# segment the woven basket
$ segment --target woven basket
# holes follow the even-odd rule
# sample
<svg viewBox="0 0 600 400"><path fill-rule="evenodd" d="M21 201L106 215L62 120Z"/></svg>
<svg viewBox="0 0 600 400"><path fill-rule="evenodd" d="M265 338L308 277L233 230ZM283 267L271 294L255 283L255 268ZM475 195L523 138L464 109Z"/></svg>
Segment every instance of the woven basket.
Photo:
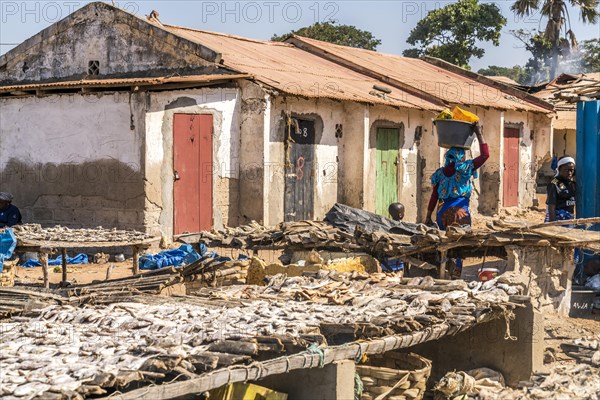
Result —
<svg viewBox="0 0 600 400"><path fill-rule="evenodd" d="M362 400L405 400L422 399L426 390L427 381L431 373L431 361L413 353L403 353L391 351L381 355L370 356L366 365L357 365L356 370L362 380L363 386Z"/></svg>

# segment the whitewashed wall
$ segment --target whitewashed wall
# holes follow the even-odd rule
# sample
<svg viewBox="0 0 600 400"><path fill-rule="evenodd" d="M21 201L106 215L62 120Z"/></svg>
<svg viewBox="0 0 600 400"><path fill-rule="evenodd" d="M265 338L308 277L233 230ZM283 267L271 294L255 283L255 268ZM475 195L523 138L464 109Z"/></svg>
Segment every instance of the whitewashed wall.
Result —
<svg viewBox="0 0 600 400"><path fill-rule="evenodd" d="M22 209L25 221L46 224L58 223L71 226L119 226L140 228L143 221L143 180L141 172L143 133L143 115L138 96L133 96L130 102L129 94L105 93L84 95L76 94L35 97L0 99L0 181L2 190L11 191L15 197L14 203Z"/></svg>
<svg viewBox="0 0 600 400"><path fill-rule="evenodd" d="M405 220L411 222L419 221L419 210L428 199L424 200L421 193L422 177L429 172L423 170L420 159L425 158L431 160L429 152L423 150L431 147L431 119L435 114L425 111L410 109L398 109L382 106L372 106L369 110L369 130L367 134L369 146L365 151L368 158L366 174L366 180L371 183L369 192L365 198L365 209L375 212L376 196L376 132L377 123L386 123L403 124L403 133L400 138L400 158L398 190L398 200L405 205ZM415 140L415 131L418 126L422 126L423 132L420 142ZM437 160L433 160L429 169L433 171L437 168Z"/></svg>
<svg viewBox="0 0 600 400"><path fill-rule="evenodd" d="M226 225L237 225L237 210L239 202L239 193L237 186L239 175L240 113L239 89L217 89L207 88L153 93L148 96L146 119L146 162L145 169L147 198L146 205L147 209L146 220L147 225L160 230L163 235L170 237L173 231L173 117L174 113L200 114L211 114L213 118L214 133L213 140L213 161L215 168L213 172L213 220L216 228Z"/></svg>
<svg viewBox="0 0 600 400"><path fill-rule="evenodd" d="M284 190L285 186L284 173L285 169L283 133L282 127L286 122L284 117L285 113L291 112L294 116L312 118L319 117L323 123L323 130L320 140L315 147L315 192L313 201L314 205L314 219L322 219L332 206L337 202L338 196L339 170L338 154L339 139L335 137L335 124L344 123L347 117L342 103L324 99L303 99L291 97L278 97L271 103L270 114L270 130L265 185L265 192L267 196L267 222L271 225L283 221L284 217Z"/></svg>

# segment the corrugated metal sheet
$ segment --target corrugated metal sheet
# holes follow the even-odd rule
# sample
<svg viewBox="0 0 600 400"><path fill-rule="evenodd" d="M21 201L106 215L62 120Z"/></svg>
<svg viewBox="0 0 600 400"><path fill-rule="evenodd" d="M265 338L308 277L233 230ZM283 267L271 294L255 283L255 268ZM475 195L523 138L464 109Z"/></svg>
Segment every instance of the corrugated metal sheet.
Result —
<svg viewBox="0 0 600 400"><path fill-rule="evenodd" d="M395 106L431 110L441 110L440 105L430 102L401 90L390 87L392 93L386 94L373 89L373 85L390 86L385 83L369 77L317 56L313 55L286 43L254 40L235 36L166 25L163 28L177 35L210 48L222 54L222 65L240 72L255 75L256 79L280 91L309 98L327 98L339 100L346 100Z"/></svg>
<svg viewBox="0 0 600 400"><path fill-rule="evenodd" d="M434 65L423 60L388 54L367 50L342 46L302 37L295 37L295 39L317 48L343 60L347 60L364 68L377 72L451 103L498 108L498 109L536 111L547 113L548 110L496 88Z"/></svg>
<svg viewBox="0 0 600 400"><path fill-rule="evenodd" d="M24 91L28 90L45 89L76 88L77 87L103 87L136 85L141 86L149 86L166 84L171 83L207 83L219 81L252 78L252 75L246 74L216 74L214 75L178 76L143 78L129 78L107 79L89 79L73 81L69 81L20 85L0 86L0 92Z"/></svg>
<svg viewBox="0 0 600 400"><path fill-rule="evenodd" d="M576 134L577 140L576 157L577 167L577 200L576 209L578 218L596 217L600 216L600 109L600 100L594 101L579 102L577 105L577 130ZM600 227L596 225L596 231Z"/></svg>

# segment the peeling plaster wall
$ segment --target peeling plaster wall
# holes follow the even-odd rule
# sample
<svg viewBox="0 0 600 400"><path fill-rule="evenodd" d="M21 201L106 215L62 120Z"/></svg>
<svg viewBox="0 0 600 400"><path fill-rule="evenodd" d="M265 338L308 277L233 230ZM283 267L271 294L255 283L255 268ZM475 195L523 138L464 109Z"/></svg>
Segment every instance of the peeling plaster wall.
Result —
<svg viewBox="0 0 600 400"><path fill-rule="evenodd" d="M0 186L2 190L12 192L15 197L14 204L20 208L25 222L76 227L91 227L96 226L144 229L144 192L142 150L144 139L144 108L139 95L105 93L89 95L72 94L12 99L0 99Z"/></svg>
<svg viewBox="0 0 600 400"><path fill-rule="evenodd" d="M520 152L519 185L519 207L532 207L536 198L536 183L538 171L542 166L544 159L549 159L551 146L551 119L539 114L523 112L507 111L504 116L505 124L510 124L521 127Z"/></svg>
<svg viewBox="0 0 600 400"><path fill-rule="evenodd" d="M415 221L421 218L418 214L420 209L425 209L429 198L422 195L421 190L425 163L422 154L429 155L433 139L431 120L433 114L416 110L398 109L382 106L369 106L357 103L339 102L323 99L301 99L289 96L275 98L270 109L270 139L267 150L265 172L266 220L271 224L281 221L284 215L285 167L283 134L286 122L284 116L287 111L298 117L319 115L323 123L323 131L316 148L314 215L316 219L321 219L336 201L355 207L375 211L376 154L374 133L381 124L405 126L400 152L402 163L400 167L399 198L406 206L406 220ZM342 138L335 138L335 124L343 124ZM415 128L422 126L422 137L420 142L415 140ZM436 137L435 156L434 171L439 163L439 150ZM426 150L418 150L426 145Z"/></svg>
<svg viewBox="0 0 600 400"><path fill-rule="evenodd" d="M554 129L553 148L553 152L555 153L560 157L564 156L568 156L575 157L576 153L576 129Z"/></svg>
<svg viewBox="0 0 600 400"><path fill-rule="evenodd" d="M365 189L363 186L366 182L363 172L367 146L365 133L365 129L368 131L369 106L362 104L346 102L342 104L344 108L343 134L338 146L338 156L339 160L338 175L338 201L351 207L362 208L365 196Z"/></svg>
<svg viewBox="0 0 600 400"><path fill-rule="evenodd" d="M239 224L246 224L252 221L264 222L264 207L266 203L264 177L266 155L265 150L265 142L269 136L270 104L269 98L258 84L250 81L240 81L241 93L240 120L240 132L239 167L240 171L239 192Z"/></svg>
<svg viewBox="0 0 600 400"><path fill-rule="evenodd" d="M475 180L475 189L471 201L471 210L488 215L496 214L503 206L504 143L504 127L508 126L518 128L520 132L519 173L519 207L532 207L536 198L536 179L543 162L550 156L551 120L543 114L538 113L511 111L503 111L478 107L461 107L479 116L483 130L483 134L490 151L490 157L481 169L479 175L479 179ZM471 149L473 158L479 155L479 146L476 139Z"/></svg>
<svg viewBox="0 0 600 400"><path fill-rule="evenodd" d="M121 12L113 12L105 4L92 4L50 27L39 36L35 36L25 42L6 58L6 67L0 70L0 81L4 84L16 82L22 83L40 81L52 81L62 79L81 79L88 76L88 61L99 61L99 78L110 76L152 76L163 75L169 71L175 71L182 76L193 70L197 73L219 70L218 66L201 58L199 47L148 24L131 15Z"/></svg>
<svg viewBox="0 0 600 400"><path fill-rule="evenodd" d="M273 100L270 111L270 140L268 149L267 176L265 180L265 193L268 193L266 210L268 210L266 217L269 226L284 220L284 198L285 186L284 173L285 169L284 148L285 114L289 112L296 117L305 117L310 119L321 118L323 126L322 133L316 132L318 142L315 147L314 180L315 184L314 205L314 219L322 219L332 206L337 202L339 177L338 150L340 139L335 137L335 125L340 123L344 124L346 114L342 103L324 99L302 99L290 96L278 97Z"/></svg>
<svg viewBox="0 0 600 400"><path fill-rule="evenodd" d="M368 147L366 151L367 163L366 180L369 184L369 191L365 193L365 209L374 212L376 201L376 172L377 168L376 161L376 132L378 127L391 127L400 129L400 164L398 168L398 200L405 205L405 220L412 222L420 220L419 211L424 205L421 189L423 175L422 160L423 154L421 149L426 145L430 144L429 136L430 136L432 114L424 111L404 109L398 109L382 106L371 106L369 112ZM415 133L418 126L422 128L422 135L420 141L416 140Z"/></svg>
<svg viewBox="0 0 600 400"><path fill-rule="evenodd" d="M145 222L152 231L170 238L173 234L173 117L174 113L195 114L211 114L213 118L213 219L215 228L238 225L240 137L240 90L232 88L208 88L154 93L148 94L146 120L146 160L145 173L146 207Z"/></svg>
<svg viewBox="0 0 600 400"><path fill-rule="evenodd" d="M470 208L472 213L480 213L486 215L493 215L497 213L501 207L502 191L503 153L503 135L504 129L503 120L504 114L502 111L494 109L486 109L479 107L461 107L474 113L479 116L483 134L485 141L488 145L490 156L484 165L479 169L479 178L474 181L474 192L471 198L471 204ZM476 138L471 148L472 157L479 156L479 143Z"/></svg>

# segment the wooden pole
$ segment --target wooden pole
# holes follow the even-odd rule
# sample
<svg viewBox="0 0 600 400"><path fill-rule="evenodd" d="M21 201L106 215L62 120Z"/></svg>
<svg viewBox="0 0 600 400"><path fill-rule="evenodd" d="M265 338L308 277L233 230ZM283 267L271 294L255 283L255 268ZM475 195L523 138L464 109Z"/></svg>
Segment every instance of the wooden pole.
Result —
<svg viewBox="0 0 600 400"><path fill-rule="evenodd" d="M442 250L440 253L441 261L439 271L439 279L445 279L446 271L447 256L447 252L446 250Z"/></svg>
<svg viewBox="0 0 600 400"><path fill-rule="evenodd" d="M40 262L42 265L43 273L44 287L45 289L49 289L49 281L48 260L48 254L44 252L38 252L38 258Z"/></svg>
<svg viewBox="0 0 600 400"><path fill-rule="evenodd" d="M136 245L132 245L133 255L133 265L132 272L133 270L133 275L137 275L139 272L139 255L140 247Z"/></svg>
<svg viewBox="0 0 600 400"><path fill-rule="evenodd" d="M568 220L565 220L549 222L527 226L524 226L529 229L533 229L551 226L575 225L600 224L600 217L593 217L591 218L584 218Z"/></svg>
<svg viewBox="0 0 600 400"><path fill-rule="evenodd" d="M67 280L67 251L65 247L61 248L62 262L62 283L64 284Z"/></svg>

